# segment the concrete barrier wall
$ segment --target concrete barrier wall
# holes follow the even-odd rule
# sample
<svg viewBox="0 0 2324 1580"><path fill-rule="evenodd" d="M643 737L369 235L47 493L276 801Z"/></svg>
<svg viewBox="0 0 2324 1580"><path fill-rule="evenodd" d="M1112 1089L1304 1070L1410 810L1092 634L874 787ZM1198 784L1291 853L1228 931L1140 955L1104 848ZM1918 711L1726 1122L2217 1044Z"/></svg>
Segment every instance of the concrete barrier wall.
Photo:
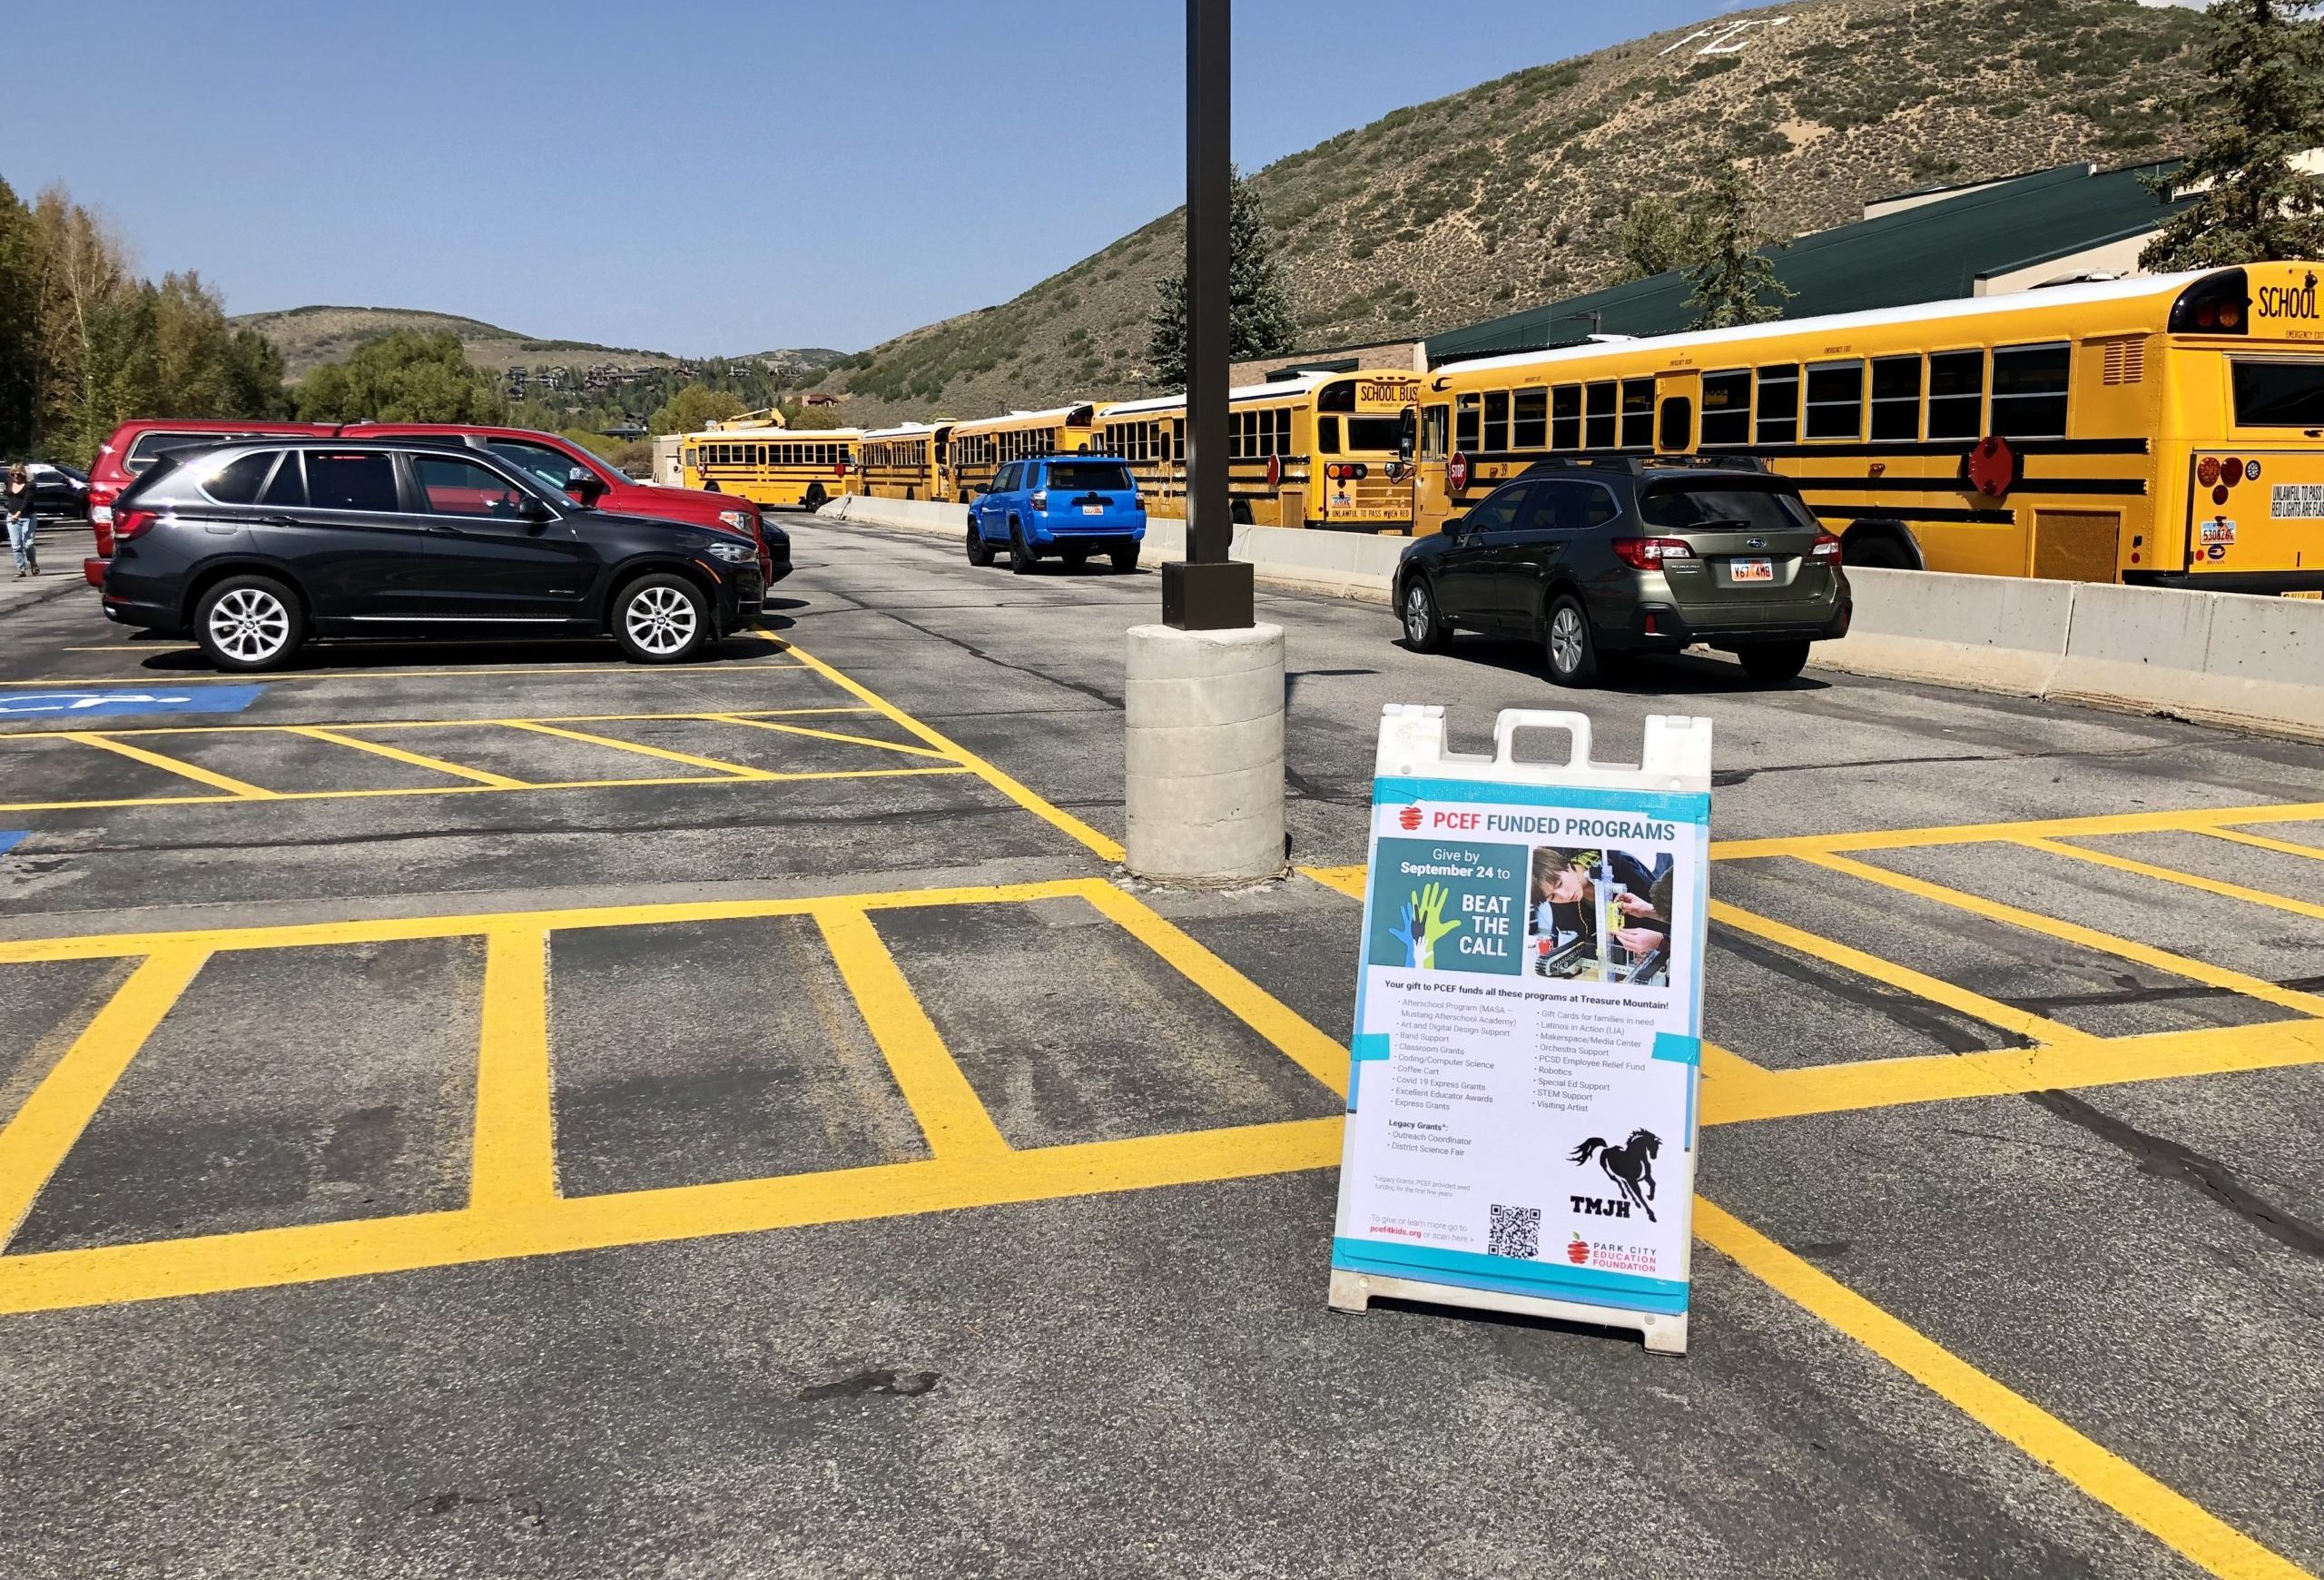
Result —
<svg viewBox="0 0 2324 1580"><path fill-rule="evenodd" d="M1824 668L2074 701L2324 740L2324 601L1856 568L1848 572L1856 604L1853 628L1845 639L1817 644L1813 662ZM1405 538L1239 526L1231 550L1269 585L1384 603ZM824 507L824 517L905 528L957 539L966 531L964 506L846 497ZM1185 557L1184 522L1150 518L1143 557L1149 564Z"/></svg>

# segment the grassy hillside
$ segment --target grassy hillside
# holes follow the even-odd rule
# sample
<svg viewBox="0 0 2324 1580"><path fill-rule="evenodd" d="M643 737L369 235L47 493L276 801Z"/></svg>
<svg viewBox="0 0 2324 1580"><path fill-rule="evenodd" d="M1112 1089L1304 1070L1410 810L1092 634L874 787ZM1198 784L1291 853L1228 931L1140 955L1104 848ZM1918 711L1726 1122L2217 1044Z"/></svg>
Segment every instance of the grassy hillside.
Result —
<svg viewBox="0 0 2324 1580"><path fill-rule="evenodd" d="M231 321L259 330L282 351L292 380L323 362L342 360L365 341L398 330L457 333L471 363L499 372L511 366L581 365L606 360L629 366L676 367L684 360L662 352L565 340L539 340L472 319L418 310L336 306L310 306L284 311L241 315ZM802 379L841 360L842 353L826 348L762 351L746 360L788 368Z"/></svg>
<svg viewBox="0 0 2324 1580"><path fill-rule="evenodd" d="M1800 0L1679 29L1512 75L1394 114L1271 164L1254 178L1283 243L1304 346L1324 347L1451 328L1620 279L1612 232L1634 193L1685 193L1722 146L1748 157L1773 226L1792 234L1857 219L1866 200L1914 186L1995 177L2079 159L2116 166L2178 152L2168 108L2191 81L2191 15L2117 0ZM1182 266L1183 215L1173 212L1008 301L910 332L842 364L824 387L853 390L851 420L1001 410L1145 392L1145 321L1158 278Z"/></svg>

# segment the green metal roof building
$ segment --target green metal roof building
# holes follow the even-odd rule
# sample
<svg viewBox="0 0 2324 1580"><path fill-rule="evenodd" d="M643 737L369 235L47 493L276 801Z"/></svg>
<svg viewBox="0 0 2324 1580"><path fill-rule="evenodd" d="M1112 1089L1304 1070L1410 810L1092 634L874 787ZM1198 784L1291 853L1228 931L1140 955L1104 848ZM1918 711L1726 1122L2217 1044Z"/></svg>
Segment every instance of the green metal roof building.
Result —
<svg viewBox="0 0 2324 1580"><path fill-rule="evenodd" d="M1784 318L1799 318L1991 293L2093 272L2134 272L2136 251L2150 232L2191 199L2166 200L2146 183L2176 165L2152 165L2102 172L2083 163L1959 189L1902 194L1869 204L1866 220L1796 238L1787 247L1764 249L1783 284L1796 293L1784 303ZM1593 334L1646 336L1676 332L1690 327L1689 283L1671 271L1427 338L1429 364L1577 343Z"/></svg>

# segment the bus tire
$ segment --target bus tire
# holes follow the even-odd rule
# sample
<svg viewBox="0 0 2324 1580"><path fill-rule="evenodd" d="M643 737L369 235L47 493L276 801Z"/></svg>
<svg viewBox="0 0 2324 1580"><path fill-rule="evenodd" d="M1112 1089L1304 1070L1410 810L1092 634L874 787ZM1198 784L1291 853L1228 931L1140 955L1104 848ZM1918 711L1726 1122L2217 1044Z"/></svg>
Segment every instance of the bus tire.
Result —
<svg viewBox="0 0 2324 1580"><path fill-rule="evenodd" d="M1089 551L1086 549L1070 549L1064 551L1062 558L1068 569L1078 571L1085 567L1089 557Z"/></svg>
<svg viewBox="0 0 2324 1580"><path fill-rule="evenodd" d="M1803 639L1748 644L1739 647L1737 656L1745 672L1753 681L1765 685L1781 684L1796 678L1804 668L1809 655L1810 643Z"/></svg>
<svg viewBox="0 0 2324 1580"><path fill-rule="evenodd" d="M1254 518L1250 504L1246 500L1236 500L1231 503L1230 511L1230 519L1235 526L1249 526L1254 524Z"/></svg>
<svg viewBox="0 0 2324 1580"><path fill-rule="evenodd" d="M808 486L803 499L803 508L811 512L819 510L827 500L828 497L822 484L814 483Z"/></svg>
<svg viewBox="0 0 2324 1580"><path fill-rule="evenodd" d="M985 540L980 529L972 521L968 527L966 534L966 558L971 566L984 568L993 565L995 555L992 546Z"/></svg>
<svg viewBox="0 0 2324 1580"><path fill-rule="evenodd" d="M1914 560L1905 545L1890 530L1875 528L1855 532L1844 540L1842 559L1844 567L1904 569L1915 568Z"/></svg>
<svg viewBox="0 0 2324 1580"><path fill-rule="evenodd" d="M1140 545L1133 544L1124 548L1116 548L1108 552L1113 570L1121 574L1135 572L1138 566Z"/></svg>

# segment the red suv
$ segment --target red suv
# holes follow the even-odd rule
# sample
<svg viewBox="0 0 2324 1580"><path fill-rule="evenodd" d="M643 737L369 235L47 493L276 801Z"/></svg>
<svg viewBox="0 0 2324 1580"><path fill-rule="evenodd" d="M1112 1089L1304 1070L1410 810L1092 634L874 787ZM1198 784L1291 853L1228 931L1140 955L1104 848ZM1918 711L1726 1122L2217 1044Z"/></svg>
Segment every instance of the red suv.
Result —
<svg viewBox="0 0 2324 1580"><path fill-rule="evenodd" d="M112 501L162 452L243 437L374 435L447 439L490 451L583 503L615 513L665 519L742 535L759 545L763 579L770 584L790 574L789 536L763 523L757 504L733 496L636 483L581 446L555 434L512 428L447 424L351 423L346 425L212 420L136 420L123 424L100 450L91 471L90 516L96 541L96 557L84 561L84 579L99 587L113 549Z"/></svg>

